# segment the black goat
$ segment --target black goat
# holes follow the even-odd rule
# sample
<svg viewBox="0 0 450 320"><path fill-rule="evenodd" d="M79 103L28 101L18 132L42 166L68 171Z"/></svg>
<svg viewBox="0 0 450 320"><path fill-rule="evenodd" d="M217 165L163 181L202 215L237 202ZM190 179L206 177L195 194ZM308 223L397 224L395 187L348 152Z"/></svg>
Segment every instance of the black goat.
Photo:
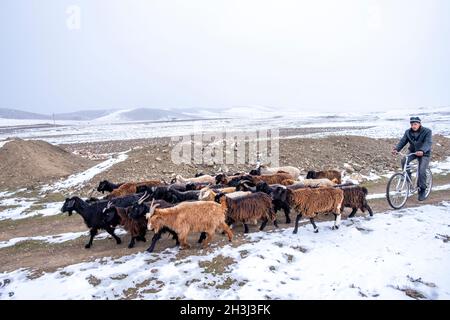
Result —
<svg viewBox="0 0 450 320"><path fill-rule="evenodd" d="M286 219L286 224L291 223L290 214L290 208L287 199L288 190L285 186L277 184L269 185L265 182L259 182L256 186L256 192L263 192L271 196L272 200L273 207L275 212L279 210L284 210L285 215Z"/></svg>
<svg viewBox="0 0 450 320"><path fill-rule="evenodd" d="M80 198L75 196L76 197L66 198L66 199L61 210L63 213L68 212L70 217L73 211L79 213L82 217L86 225L90 230L90 240L85 246L85 248L91 248L93 240L99 229L103 229L109 233L116 240L117 244L121 243L120 238L114 234L115 227L121 222L117 215L112 215L107 219L105 219L104 209L108 206L108 201L102 200L90 203L86 202ZM111 204L122 207L126 207L131 205L138 200L143 195L133 195L131 196L120 197L111 200Z"/></svg>
<svg viewBox="0 0 450 320"><path fill-rule="evenodd" d="M150 208L149 204L142 201L147 200L151 197L149 196L143 196L139 201L131 206L128 210L128 217L134 220L139 221L143 218L145 219L146 214L149 212ZM176 245L180 245L176 232L169 228L165 226L158 232L154 234L150 247L145 251L149 252L153 252L156 244L163 234L167 232L171 234L176 241ZM159 208L166 208L174 206L174 205L163 200L154 200L154 204L159 204ZM200 244L206 237L206 233L202 233L200 237L199 242Z"/></svg>
<svg viewBox="0 0 450 320"><path fill-rule="evenodd" d="M162 200L166 201L170 203L177 203L185 201L198 200L199 195L200 191L198 190L183 191L179 191L170 187L156 187L151 194L152 198L156 200Z"/></svg>
<svg viewBox="0 0 450 320"><path fill-rule="evenodd" d="M108 180L104 180L100 182L97 188L97 191L100 192L104 193L105 191L107 192L111 192L119 187L125 183L123 183L115 184L108 181Z"/></svg>

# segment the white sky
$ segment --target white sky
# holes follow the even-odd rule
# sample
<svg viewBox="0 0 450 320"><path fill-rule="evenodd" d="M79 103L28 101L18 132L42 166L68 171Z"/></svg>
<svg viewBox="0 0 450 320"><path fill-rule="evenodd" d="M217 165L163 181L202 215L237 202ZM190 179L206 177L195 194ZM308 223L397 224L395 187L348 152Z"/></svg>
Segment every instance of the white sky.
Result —
<svg viewBox="0 0 450 320"><path fill-rule="evenodd" d="M58 112L100 108L159 107L227 107L239 105L258 105L317 111L387 110L394 108L450 105L450 0L387 0L383 1L371 0L266 1L260 0L166 0L94 1L40 0L2 0L0 4L0 34L1 38L0 63L0 106L39 112ZM80 29L70 29L77 20L77 14L66 12L71 4L80 9Z"/></svg>

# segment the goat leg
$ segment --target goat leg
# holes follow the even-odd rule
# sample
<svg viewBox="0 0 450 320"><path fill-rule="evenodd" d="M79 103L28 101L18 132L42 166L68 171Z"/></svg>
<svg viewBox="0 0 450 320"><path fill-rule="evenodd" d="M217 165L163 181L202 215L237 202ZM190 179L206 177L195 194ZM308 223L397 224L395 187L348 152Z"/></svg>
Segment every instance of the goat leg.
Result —
<svg viewBox="0 0 450 320"><path fill-rule="evenodd" d="M132 236L131 239L130 244L129 242L128 248L133 248L135 244L135 240L137 237Z"/></svg>
<svg viewBox="0 0 450 320"><path fill-rule="evenodd" d="M315 223L314 218L310 218L310 221L313 226L314 230L314 233L318 233L318 228Z"/></svg>
<svg viewBox="0 0 450 320"><path fill-rule="evenodd" d="M335 218L335 222L333 228L332 226L332 230L335 230L339 228L340 223L341 219L341 215L339 214L333 213Z"/></svg>
<svg viewBox="0 0 450 320"><path fill-rule="evenodd" d="M198 243L202 243L203 241L204 240L205 240L207 236L206 232L202 232L199 238Z"/></svg>
<svg viewBox="0 0 450 320"><path fill-rule="evenodd" d="M93 240L95 236L96 235L98 230L95 228L91 229L90 230L90 239L89 241L85 246L86 249L89 249L92 245Z"/></svg>
<svg viewBox="0 0 450 320"><path fill-rule="evenodd" d="M295 226L293 232L295 234L297 234L298 230L298 225L300 220L302 216L301 212L300 214L299 212L298 214L295 221Z"/></svg>
<svg viewBox="0 0 450 320"><path fill-rule="evenodd" d="M224 233L228 236L228 240L231 242L233 237L233 233L232 232L228 225L226 223L222 223L221 226L223 230Z"/></svg>
<svg viewBox="0 0 450 320"><path fill-rule="evenodd" d="M286 224L290 224L291 223L290 214L290 210L289 206L284 204L283 207L283 209L285 213L286 220Z"/></svg>
<svg viewBox="0 0 450 320"><path fill-rule="evenodd" d="M214 230L211 232L212 231L208 232L204 232L206 235L206 237L204 241L203 242L203 249L206 249L208 245L208 244L211 240L212 238L212 234L214 234Z"/></svg>
<svg viewBox="0 0 450 320"><path fill-rule="evenodd" d="M352 211L348 217L350 218L354 217L357 211L357 208L352 208Z"/></svg>
<svg viewBox="0 0 450 320"><path fill-rule="evenodd" d="M105 229L107 230L106 231L115 239L117 244L121 244L121 240L118 236L114 234L115 229L110 227L109 227Z"/></svg>
<svg viewBox="0 0 450 320"><path fill-rule="evenodd" d="M244 223L243 222L244 228L244 233L249 233L249 229L248 224Z"/></svg>
<svg viewBox="0 0 450 320"><path fill-rule="evenodd" d="M370 216L373 216L373 212L371 208L367 203L365 206L365 207L368 211Z"/></svg>
<svg viewBox="0 0 450 320"><path fill-rule="evenodd" d="M263 230L268 222L268 218L266 217L263 221L261 225L259 230L262 231L263 231Z"/></svg>
<svg viewBox="0 0 450 320"><path fill-rule="evenodd" d="M178 235L177 233L170 229L168 229L163 231L166 232L166 231L170 233L172 235L172 239L175 240L176 240L176 246L179 246L180 244L179 240Z"/></svg>
<svg viewBox="0 0 450 320"><path fill-rule="evenodd" d="M273 222L274 225L277 229L279 227L278 224L277 220L275 219Z"/></svg>
<svg viewBox="0 0 450 320"><path fill-rule="evenodd" d="M153 235L155 236L152 237L152 241L150 246L146 251L150 253L153 252L154 249L157 241L161 238L161 234L163 233L163 228Z"/></svg>

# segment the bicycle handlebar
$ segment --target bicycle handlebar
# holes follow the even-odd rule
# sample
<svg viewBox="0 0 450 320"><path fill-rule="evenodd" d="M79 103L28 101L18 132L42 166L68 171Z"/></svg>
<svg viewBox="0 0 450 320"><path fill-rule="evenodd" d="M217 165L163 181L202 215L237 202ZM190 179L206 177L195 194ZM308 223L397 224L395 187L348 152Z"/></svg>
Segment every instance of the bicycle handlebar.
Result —
<svg viewBox="0 0 450 320"><path fill-rule="evenodd" d="M411 153L407 154L400 152L396 153L402 156L407 157L408 157L412 155L415 155L415 153Z"/></svg>

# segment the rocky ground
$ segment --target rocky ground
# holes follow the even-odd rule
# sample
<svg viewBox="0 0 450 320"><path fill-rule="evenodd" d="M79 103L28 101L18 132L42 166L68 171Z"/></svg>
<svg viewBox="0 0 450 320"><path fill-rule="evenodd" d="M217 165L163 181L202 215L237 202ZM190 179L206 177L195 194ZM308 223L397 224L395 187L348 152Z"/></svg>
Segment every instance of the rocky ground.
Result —
<svg viewBox="0 0 450 320"><path fill-rule="evenodd" d="M323 138L293 138L285 137L279 140L280 165L290 165L300 168L304 175L309 170L335 169L344 170L355 179L363 181L363 177L371 173L381 174L398 169L400 159L391 155L391 150L397 139L378 139L356 136L330 136ZM224 165L208 163L204 164L174 164L171 158L174 142L167 138L158 139L123 141L87 144L66 145L62 147L87 157L96 152L105 153L109 150L120 151L135 148L129 153L129 158L92 179L82 191L87 192L97 185L100 180L107 179L114 182L135 181L156 178L162 178L168 181L177 173L187 177L193 176L199 172L212 174L219 171L231 172L248 171L255 167L255 163L236 165ZM433 161L441 161L450 155L450 139L439 135L434 135Z"/></svg>

